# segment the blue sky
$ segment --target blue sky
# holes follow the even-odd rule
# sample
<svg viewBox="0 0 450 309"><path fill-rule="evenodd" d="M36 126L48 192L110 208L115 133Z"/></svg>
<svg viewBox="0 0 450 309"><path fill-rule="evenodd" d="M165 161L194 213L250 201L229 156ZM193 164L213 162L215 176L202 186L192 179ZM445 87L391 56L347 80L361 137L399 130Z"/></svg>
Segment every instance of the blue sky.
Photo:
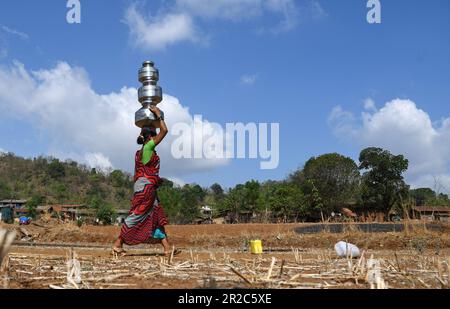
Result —
<svg viewBox="0 0 450 309"><path fill-rule="evenodd" d="M76 95L78 87L85 87L107 100L114 94L131 97L120 90L139 87L136 73L143 60L153 59L160 70L160 84L168 95L189 110L190 115L200 114L209 121L224 124L228 122L280 122L280 164L275 170L259 170L259 160L233 160L225 165L192 164L192 168L176 170L177 163L164 156L161 163L173 166L168 173L173 178L186 182L195 182L207 186L217 181L228 187L250 179L282 179L312 156L330 152L338 152L356 159L364 146L380 146L412 158L408 181L416 186L432 186L438 183L442 191L450 191L450 144L447 140L450 135L450 3L446 0L418 1L382 1L382 24L369 24L366 20L366 0L339 1L335 0L233 0L233 5L218 1L190 0L184 1L81 1L82 24L68 24L66 20L66 1L47 1L6 0L0 2L0 81L12 80L19 64L26 70L15 83L0 89L0 148L27 157L45 154L82 159L88 144L80 146L86 136L71 137L78 130L76 124L57 132L68 121L47 125L50 118L75 109L74 116L64 115L70 119L78 117L80 127L85 126L81 106L90 117L90 121L103 121L100 109L91 111L81 95ZM48 113L41 83L48 78L47 73L55 78L74 75L83 80L71 94L69 82L66 97L68 106ZM129 164L109 153L107 144L114 143L111 152L121 152L121 141L114 132L99 136L92 130L93 139L107 146L91 151L108 159L114 167L131 169L133 157L129 140L135 140L138 130L131 121L123 143ZM159 28L168 34L159 39L148 33ZM129 20L137 16L143 20L140 29ZM28 78L35 80L21 90L19 85ZM137 100L130 107L130 112L139 108ZM21 104L32 104L35 109L26 110ZM12 97L11 93L24 97L22 102ZM405 123L397 123L394 119L406 119ZM252 78L246 83L242 82L245 76ZM32 74L40 71L40 79ZM47 102L56 102L54 96Z"/></svg>

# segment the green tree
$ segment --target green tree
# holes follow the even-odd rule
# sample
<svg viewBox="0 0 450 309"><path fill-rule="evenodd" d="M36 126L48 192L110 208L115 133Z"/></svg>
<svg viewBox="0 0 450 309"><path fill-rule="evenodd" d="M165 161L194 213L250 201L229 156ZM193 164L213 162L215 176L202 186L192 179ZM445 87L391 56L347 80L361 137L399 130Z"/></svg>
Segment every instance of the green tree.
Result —
<svg viewBox="0 0 450 309"><path fill-rule="evenodd" d="M420 188L416 189L410 190L410 196L416 206L421 206L430 205L430 201L431 201L436 198L436 194L432 189L428 188Z"/></svg>
<svg viewBox="0 0 450 309"><path fill-rule="evenodd" d="M181 202L179 214L179 221L182 223L192 223L195 219L199 217L200 213L200 209L199 204L203 198L203 193L202 195L203 190L197 185L192 186L190 185L185 185L181 190Z"/></svg>
<svg viewBox="0 0 450 309"><path fill-rule="evenodd" d="M62 203L67 198L68 194L68 190L66 185L65 184L60 182L57 182L52 185L52 189L59 203Z"/></svg>
<svg viewBox="0 0 450 309"><path fill-rule="evenodd" d="M86 194L88 202L89 201L95 197L99 199L103 199L104 200L106 199L108 195L106 190L104 189L102 185L104 181L104 177L100 174L96 173L94 173L89 176L88 187Z"/></svg>
<svg viewBox="0 0 450 309"><path fill-rule="evenodd" d="M106 224L111 224L113 220L116 213L116 211L113 205L109 203L100 203L95 209L95 214L97 218Z"/></svg>
<svg viewBox="0 0 450 309"><path fill-rule="evenodd" d="M324 220L324 216L323 212L324 208L323 202L319 191L312 180L310 180L304 185L307 186L307 190L304 190L309 193L305 196L305 197L308 207L308 215L312 215L314 218L316 213L320 212L320 216L323 222Z"/></svg>
<svg viewBox="0 0 450 309"><path fill-rule="evenodd" d="M5 199L12 198L12 193L11 189L5 181L1 180L0 181L0 199Z"/></svg>
<svg viewBox="0 0 450 309"><path fill-rule="evenodd" d="M181 215L181 209L184 205L182 199L182 189L173 187L166 184L162 186L158 189L158 195L168 217L170 222L177 223L182 220Z"/></svg>
<svg viewBox="0 0 450 309"><path fill-rule="evenodd" d="M127 185L127 180L125 175L122 171L118 170L114 170L114 171L110 173L109 177L113 186L116 187L122 187Z"/></svg>
<svg viewBox="0 0 450 309"><path fill-rule="evenodd" d="M263 207L259 207L258 203L260 194L260 187L261 187L259 182L254 180L250 180L252 181L247 181L244 185L243 190L244 190L242 194L243 196L242 207L246 210L250 211L255 212L261 209Z"/></svg>
<svg viewBox="0 0 450 309"><path fill-rule="evenodd" d="M245 211L252 213L250 214L255 214L264 209L264 205L261 203L260 194L260 190L261 186L259 182L252 180L243 184L239 184L232 188L219 204L220 211L228 213L231 223L238 223L239 213Z"/></svg>
<svg viewBox="0 0 450 309"><path fill-rule="evenodd" d="M62 163L57 159L53 159L49 165L48 166L48 172L51 178L55 179L59 179L64 177L65 175L65 168L63 163Z"/></svg>
<svg viewBox="0 0 450 309"><path fill-rule="evenodd" d="M360 178L358 167L352 159L335 153L321 155L317 157L313 157L307 161L302 171L298 171L290 176L291 181L298 184L307 197L313 195L312 191L315 187L316 192L314 194L320 196L323 210L328 211L338 210L345 205L357 201Z"/></svg>
<svg viewBox="0 0 450 309"><path fill-rule="evenodd" d="M30 217L35 218L37 213L37 207L45 203L45 197L40 195L35 195L30 199L28 200L25 206L28 212Z"/></svg>
<svg viewBox="0 0 450 309"><path fill-rule="evenodd" d="M279 218L283 218L283 222L288 222L290 218L294 218L298 221L299 216L307 214L307 209L304 196L302 192L298 186L291 182L276 182L271 184L268 188L267 202L272 212Z"/></svg>
<svg viewBox="0 0 450 309"><path fill-rule="evenodd" d="M389 211L395 206L403 208L403 203L408 199L409 191L409 186L404 182L403 173L408 169L408 160L402 155L392 155L389 151L378 148L370 147L361 151L359 158L360 164L359 168L364 172L361 193L362 202L367 207L374 210L381 211L388 215Z"/></svg>
<svg viewBox="0 0 450 309"><path fill-rule="evenodd" d="M165 187L174 188L175 186L174 182L168 179L164 178L162 178L162 183L161 187Z"/></svg>
<svg viewBox="0 0 450 309"><path fill-rule="evenodd" d="M243 210L243 204L245 193L244 185L240 184L231 189L230 189L227 195L222 201L219 206L220 210L224 213L228 213L229 218L231 223L238 223L238 215L241 210Z"/></svg>
<svg viewBox="0 0 450 309"><path fill-rule="evenodd" d="M190 187L190 191L194 194L197 201L197 203L202 203L206 195L206 193L204 189L200 186L196 184L188 186Z"/></svg>
<svg viewBox="0 0 450 309"><path fill-rule="evenodd" d="M220 202L225 196L224 191L221 185L217 183L214 183L210 188L213 194L213 196L216 202Z"/></svg>
<svg viewBox="0 0 450 309"><path fill-rule="evenodd" d="M450 206L450 201L448 195L441 193L437 193L433 190L429 188L420 188L416 189L410 190L410 197L414 205L419 206Z"/></svg>

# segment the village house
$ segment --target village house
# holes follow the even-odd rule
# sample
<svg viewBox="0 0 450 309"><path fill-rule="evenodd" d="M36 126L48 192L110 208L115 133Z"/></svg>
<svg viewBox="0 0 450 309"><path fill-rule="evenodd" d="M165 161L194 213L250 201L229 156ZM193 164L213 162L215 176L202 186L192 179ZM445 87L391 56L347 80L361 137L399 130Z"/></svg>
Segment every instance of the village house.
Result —
<svg viewBox="0 0 450 309"><path fill-rule="evenodd" d="M28 214L28 212L26 208L25 207L26 202L27 204L27 200L22 200L9 199L5 200L1 200L0 203L0 222L11 223L14 221L14 218L24 215Z"/></svg>
<svg viewBox="0 0 450 309"><path fill-rule="evenodd" d="M430 221L435 221L450 222L450 206L414 206L412 210L413 212L413 217L414 219L418 219Z"/></svg>

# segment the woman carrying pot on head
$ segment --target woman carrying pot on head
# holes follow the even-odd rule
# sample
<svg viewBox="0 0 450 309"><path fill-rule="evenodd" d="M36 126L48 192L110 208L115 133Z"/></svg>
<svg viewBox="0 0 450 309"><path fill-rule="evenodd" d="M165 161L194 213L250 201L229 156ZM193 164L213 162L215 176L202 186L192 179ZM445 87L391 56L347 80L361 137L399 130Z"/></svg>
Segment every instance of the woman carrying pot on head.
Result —
<svg viewBox="0 0 450 309"><path fill-rule="evenodd" d="M141 133L137 140L138 144L143 145L141 150L137 151L135 156L134 195L132 201L132 205L128 216L122 226L120 235L114 244L113 253L124 255L126 253L122 244L135 245L143 243L161 243L164 248L164 255L172 254L165 227L169 223L157 195L157 188L161 185L162 181L159 175L160 159L155 150L167 134L168 130L160 111L156 106L150 108L160 122L160 131L158 134L155 128L149 127L142 128ZM180 250L175 250L174 254L180 253Z"/></svg>

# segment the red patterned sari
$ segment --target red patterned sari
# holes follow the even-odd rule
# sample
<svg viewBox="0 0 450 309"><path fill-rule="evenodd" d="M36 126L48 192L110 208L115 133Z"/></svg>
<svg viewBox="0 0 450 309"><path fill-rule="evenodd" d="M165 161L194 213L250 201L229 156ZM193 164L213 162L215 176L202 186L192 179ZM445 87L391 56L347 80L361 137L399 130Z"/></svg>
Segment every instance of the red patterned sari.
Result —
<svg viewBox="0 0 450 309"><path fill-rule="evenodd" d="M136 245L142 243L153 243L156 241L153 237L153 233L158 229L164 230L164 226L168 224L168 221L157 195L157 189L161 182L159 175L160 159L154 150L151 160L145 165L141 162L142 151L137 151L135 157L134 195L132 202L132 206L128 216L122 226L120 237L125 244L130 245Z"/></svg>

